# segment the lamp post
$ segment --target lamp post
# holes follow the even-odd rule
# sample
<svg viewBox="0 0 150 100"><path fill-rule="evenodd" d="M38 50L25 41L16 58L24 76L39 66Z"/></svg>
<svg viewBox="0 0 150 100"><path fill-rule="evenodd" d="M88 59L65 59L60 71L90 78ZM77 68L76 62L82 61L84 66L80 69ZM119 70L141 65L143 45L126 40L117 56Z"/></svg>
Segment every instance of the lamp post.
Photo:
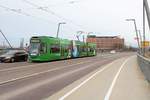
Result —
<svg viewBox="0 0 150 100"><path fill-rule="evenodd" d="M140 44L141 49L140 47L142 55L144 55L145 49L144 51L143 45L143 41L145 41L144 38L143 36L142 38L142 34L144 37L144 33L143 35L139 29L138 31L139 32Z"/></svg>
<svg viewBox="0 0 150 100"><path fill-rule="evenodd" d="M134 23L136 35L138 46L140 48L139 38L138 33L136 22L136 20L134 19L126 19L126 21L133 21Z"/></svg>
<svg viewBox="0 0 150 100"><path fill-rule="evenodd" d="M147 19L149 28L150 30L150 11L149 7L148 0L143 0L143 39L144 43L146 39L145 30L145 16L147 16ZM143 52L144 55L142 56L145 56L145 51L146 53L145 46L145 42L144 45L143 50L144 54Z"/></svg>
<svg viewBox="0 0 150 100"><path fill-rule="evenodd" d="M58 23L57 35L56 37L58 38L59 35L60 25L65 24L67 23L64 22L60 22L62 23Z"/></svg>
<svg viewBox="0 0 150 100"><path fill-rule="evenodd" d="M141 30L138 30L139 33L140 43L142 43L143 39L142 37Z"/></svg>

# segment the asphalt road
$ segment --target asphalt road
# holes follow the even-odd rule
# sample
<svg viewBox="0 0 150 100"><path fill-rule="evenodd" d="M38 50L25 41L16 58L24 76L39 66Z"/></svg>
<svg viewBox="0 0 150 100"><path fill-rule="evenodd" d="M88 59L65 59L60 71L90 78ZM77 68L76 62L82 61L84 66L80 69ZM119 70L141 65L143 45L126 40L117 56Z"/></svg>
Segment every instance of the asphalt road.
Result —
<svg viewBox="0 0 150 100"><path fill-rule="evenodd" d="M95 70L103 65L107 64L115 60L125 56L134 55L134 53L119 53L115 54L109 54L99 55L95 57L90 57L74 59L64 60L51 62L43 63L28 63L24 62L14 63L13 64L9 63L4 63L0 64L0 100L40 100L48 97L59 91L63 88L67 86L77 80L78 80L84 76Z"/></svg>
<svg viewBox="0 0 150 100"><path fill-rule="evenodd" d="M106 65L102 66L96 70L82 78L69 85L53 95L46 99L44 100L150 100L150 85L145 79L145 78L138 65L137 58L136 56L132 56L128 57L124 57L116 60Z"/></svg>

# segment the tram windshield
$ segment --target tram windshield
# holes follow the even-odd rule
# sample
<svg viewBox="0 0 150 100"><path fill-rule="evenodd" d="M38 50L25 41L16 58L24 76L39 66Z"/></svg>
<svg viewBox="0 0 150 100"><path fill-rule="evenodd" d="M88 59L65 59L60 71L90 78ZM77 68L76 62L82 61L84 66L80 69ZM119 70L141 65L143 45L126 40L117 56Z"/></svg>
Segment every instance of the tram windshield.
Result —
<svg viewBox="0 0 150 100"><path fill-rule="evenodd" d="M31 43L30 48L30 55L38 55L39 54L40 44L41 43Z"/></svg>

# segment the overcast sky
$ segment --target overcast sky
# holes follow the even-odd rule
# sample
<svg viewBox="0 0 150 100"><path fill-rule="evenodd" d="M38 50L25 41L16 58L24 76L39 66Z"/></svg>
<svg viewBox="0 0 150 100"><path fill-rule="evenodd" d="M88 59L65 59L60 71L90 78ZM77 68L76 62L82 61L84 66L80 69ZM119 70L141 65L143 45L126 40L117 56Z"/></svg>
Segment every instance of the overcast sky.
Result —
<svg viewBox="0 0 150 100"><path fill-rule="evenodd" d="M31 36L39 35L41 36L45 35L50 36L56 36L57 26L58 22L66 22L66 24L62 26L61 25L60 33L59 37L69 39L76 39L76 32L79 31L92 32L97 35L99 36L106 35L104 36L111 35L117 35L125 38L126 44L134 46L136 46L136 41L134 40L135 34L134 26L132 22L128 22L124 19L131 18L135 18L137 22L138 29L142 29L142 0L0 0L0 28L5 34L14 46L19 46L19 43L21 38L25 38L25 42L28 42ZM4 40L2 36L0 34L0 45L2 44ZM149 32L147 27L147 39L149 40L150 36ZM47 12L42 11L37 7L41 7L47 11ZM12 9L16 9L14 10L19 12L20 13L13 12L9 10ZM2 6L4 6L10 8L10 9L2 8ZM148 1L150 5L150 0L148 0ZM32 5L28 3L36 4ZM23 14L27 14L25 15L21 15Z"/></svg>

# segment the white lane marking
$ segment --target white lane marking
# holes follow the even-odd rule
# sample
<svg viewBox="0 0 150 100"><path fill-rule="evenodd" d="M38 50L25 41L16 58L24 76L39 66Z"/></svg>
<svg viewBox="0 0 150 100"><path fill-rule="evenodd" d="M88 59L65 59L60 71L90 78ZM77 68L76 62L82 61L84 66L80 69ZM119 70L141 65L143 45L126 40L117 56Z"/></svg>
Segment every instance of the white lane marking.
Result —
<svg viewBox="0 0 150 100"><path fill-rule="evenodd" d="M50 62L46 63L35 64L24 66L20 66L12 68L8 68L0 70L0 72L4 71L8 71L18 69L27 68L33 66L31 67L36 67L42 65L47 65L52 63L53 62Z"/></svg>
<svg viewBox="0 0 150 100"><path fill-rule="evenodd" d="M94 77L98 74L102 72L106 69L110 67L110 66L116 62L116 60L111 63L107 65L105 65L107 66L103 68L96 72L91 76L84 81L80 84L67 93L63 96L58 99L60 100L64 100L66 98L78 89L85 84Z"/></svg>
<svg viewBox="0 0 150 100"><path fill-rule="evenodd" d="M13 91L10 91L1 95L0 94L0 98L6 100L16 96L24 93L37 88L48 83L52 82L56 80L62 79L62 78L73 74L74 73L84 70L90 67L99 63L101 62L95 62L93 63L92 63L84 67L81 67L77 69L69 71L65 73L63 73L60 75L54 76L56 77L49 78L46 80L42 81L29 85L25 86ZM102 61L104 62L107 60Z"/></svg>
<svg viewBox="0 0 150 100"><path fill-rule="evenodd" d="M5 71L13 70L18 69L29 67L33 66L34 67L37 65L50 64L48 63L43 63L41 64L35 64L24 66L19 66L17 67L4 69L0 70L0 72Z"/></svg>
<svg viewBox="0 0 150 100"><path fill-rule="evenodd" d="M33 66L31 67L36 67L42 65L47 65L52 63L50 62L46 63L35 64L24 66L20 66L12 68L9 68L0 70L0 72L4 71L8 71L18 69L27 68Z"/></svg>
<svg viewBox="0 0 150 100"><path fill-rule="evenodd" d="M48 70L42 72L36 73L29 75L17 78L16 78L9 80L1 82L0 81L0 85L10 82L22 79L35 76L38 75L49 72L62 69L65 68L72 66L73 66L86 63L91 62L93 61L84 61L86 62L82 62L70 65L61 67L62 68L58 67L60 68L56 68Z"/></svg>
<svg viewBox="0 0 150 100"><path fill-rule="evenodd" d="M11 79L6 81L0 82L0 85L11 82L22 79L35 76L38 75L49 72L61 69L72 66L86 63L91 62L92 62L90 59L89 61L81 62L76 64L68 65L70 66L65 66L60 68L56 68L49 70L37 73L31 74L32 75L27 75L22 77ZM37 67L33 65L30 65L28 67L30 66ZM41 64L35 64L38 65L43 65ZM16 68L11 68L14 69L18 69ZM48 64L50 63L46 63L44 64ZM24 66L22 67L26 67L28 66Z"/></svg>
<svg viewBox="0 0 150 100"><path fill-rule="evenodd" d="M112 83L109 88L107 93L104 98L104 100L109 100L113 89L118 78L120 73L124 66L128 61L128 60L132 58L133 57L129 57L129 58L125 60L119 69L112 82Z"/></svg>
<svg viewBox="0 0 150 100"><path fill-rule="evenodd" d="M43 65L51 64L49 63L42 63L40 64L35 64L24 66L20 66L12 68L8 68L0 70L0 72L5 71L14 70L23 68L27 68L33 66L31 67L35 67L45 64ZM107 55L105 55L104 58L109 58L109 56Z"/></svg>

